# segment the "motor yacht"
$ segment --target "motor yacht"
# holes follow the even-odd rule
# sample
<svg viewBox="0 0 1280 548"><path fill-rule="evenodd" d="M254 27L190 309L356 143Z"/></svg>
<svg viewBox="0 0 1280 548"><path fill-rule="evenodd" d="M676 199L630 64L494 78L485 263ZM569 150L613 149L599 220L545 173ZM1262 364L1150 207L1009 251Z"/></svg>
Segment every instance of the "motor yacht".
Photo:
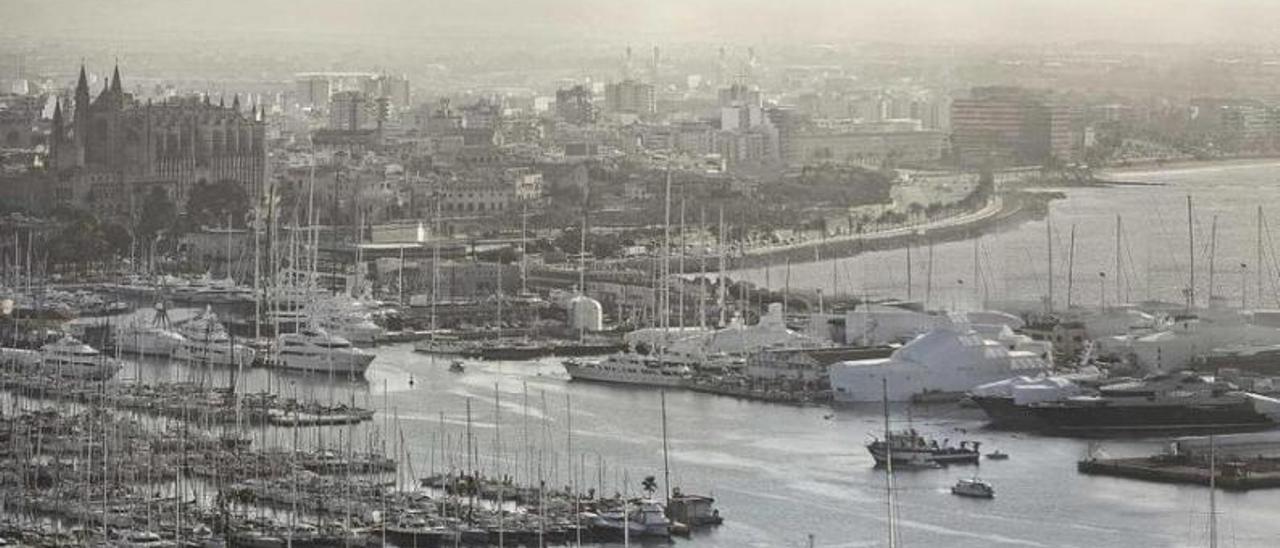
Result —
<svg viewBox="0 0 1280 548"><path fill-rule="evenodd" d="M363 375L369 365L374 360L375 355L355 347L347 339L330 333L319 327L310 327L295 333L282 334L277 337L277 366L284 369L330 373L348 375Z"/></svg>

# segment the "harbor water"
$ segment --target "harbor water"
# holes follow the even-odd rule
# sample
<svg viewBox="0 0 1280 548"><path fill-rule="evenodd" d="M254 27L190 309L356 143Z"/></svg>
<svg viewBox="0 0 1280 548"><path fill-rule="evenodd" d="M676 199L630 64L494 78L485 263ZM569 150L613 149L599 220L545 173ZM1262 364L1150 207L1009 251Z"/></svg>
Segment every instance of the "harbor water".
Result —
<svg viewBox="0 0 1280 548"><path fill-rule="evenodd" d="M463 464L468 399L478 467L494 471L494 456L500 454L499 471L525 483L537 474L539 453L548 485L570 485L569 466L582 490L596 488L611 496L629 478L629 494L638 496L644 476L656 476L661 497L663 466L660 391L569 381L558 361L468 363L464 374L448 372L450 360L414 353L410 344L377 347L378 356L362 381L332 380L325 374L277 374L261 369L249 370L242 379L247 390L266 388L268 382L281 391L378 408L377 418L356 428L355 439L366 439L362 429L382 428L391 433L388 454L397 453L396 438L403 434L405 455L418 477ZM761 403L674 389L666 393L671 483L685 492L714 495L727 523L673 542L690 547L803 547L812 533L817 547L884 546L887 533L885 478L863 446L884 427L879 405L835 410ZM896 490L901 541L908 546L1078 546L1082 547L1197 546L1207 543L1208 491L1200 487L1154 484L1077 474L1074 463L1089 452L1089 441L987 431L980 411L943 405L892 408L893 424L951 440L972 439L983 442L983 452L998 449L1011 455L1008 461L897 473ZM1273 516L1280 503L1280 491L1219 494L1221 538L1234 539L1234 546L1273 546L1280 538ZM181 380L194 377L190 367L148 361L124 372L150 379ZM948 490L958 479L977 476L995 486L994 501L952 497ZM1161 450L1161 440L1102 442L1100 450L1111 456L1147 454ZM283 434L274 437L286 445L291 436ZM495 422L495 385L500 416Z"/></svg>

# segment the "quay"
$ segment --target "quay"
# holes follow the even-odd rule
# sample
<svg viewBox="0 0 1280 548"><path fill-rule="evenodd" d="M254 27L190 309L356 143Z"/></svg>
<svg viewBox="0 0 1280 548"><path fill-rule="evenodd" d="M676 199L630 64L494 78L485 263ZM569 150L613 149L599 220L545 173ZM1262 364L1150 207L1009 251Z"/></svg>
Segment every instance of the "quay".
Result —
<svg viewBox="0 0 1280 548"><path fill-rule="evenodd" d="M1081 460L1077 464L1077 470L1084 474L1116 477L1155 482L1189 484L1208 486L1210 482L1210 470L1206 463L1196 461L1188 457L1179 455L1155 455L1157 456L1107 459L1094 458ZM1224 462L1217 466L1213 480L1217 487L1227 490L1241 491L1280 487L1280 459L1266 458L1255 458L1248 460L1236 460Z"/></svg>

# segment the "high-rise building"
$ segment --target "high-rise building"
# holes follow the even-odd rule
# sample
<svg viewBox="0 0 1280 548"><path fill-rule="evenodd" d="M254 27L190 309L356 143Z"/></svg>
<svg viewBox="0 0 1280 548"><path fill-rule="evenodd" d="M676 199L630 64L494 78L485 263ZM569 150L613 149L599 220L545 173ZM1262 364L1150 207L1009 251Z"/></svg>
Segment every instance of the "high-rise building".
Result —
<svg viewBox="0 0 1280 548"><path fill-rule="evenodd" d="M656 101L654 85L628 79L620 82L607 84L605 91L606 107L609 112L620 113L628 113L640 115L648 115L656 112Z"/></svg>
<svg viewBox="0 0 1280 548"><path fill-rule="evenodd" d="M163 191L182 208L192 187L197 184L231 181L241 184L249 196L261 196L266 169L264 112L255 105L244 113L237 95L229 106L211 103L208 97L173 98L160 103L140 102L124 90L118 67L97 97L91 98L83 66L74 93L74 110L69 123L64 118L61 101L55 106L49 140L49 164L52 175L52 201L92 208L95 213L109 217L136 217L141 211L142 199L155 188Z"/></svg>
<svg viewBox="0 0 1280 548"><path fill-rule="evenodd" d="M555 107L557 117L566 122L577 125L587 125L595 122L596 116L596 111L593 101L593 93L583 85L577 85L572 88L557 90Z"/></svg>
<svg viewBox="0 0 1280 548"><path fill-rule="evenodd" d="M355 91L346 91L333 94L330 101L329 120L329 129L345 131L372 129L377 126L377 117L373 115L376 109L376 102L370 101L363 92Z"/></svg>
<svg viewBox="0 0 1280 548"><path fill-rule="evenodd" d="M296 81L297 89L297 103L303 107L312 107L328 105L330 100L331 88L331 84L328 78L314 74L312 75L300 75Z"/></svg>
<svg viewBox="0 0 1280 548"><path fill-rule="evenodd" d="M734 84L727 88L723 88L719 90L719 107L751 106L758 107L762 106L762 97L760 91L742 84Z"/></svg>
<svg viewBox="0 0 1280 548"><path fill-rule="evenodd" d="M1053 161L1068 161L1075 157L1074 125L1076 116L1071 108L1051 102L1046 94L1015 87L985 87L973 89L969 98L955 99L951 106L952 143L956 158L961 164L970 166L991 165L1038 165Z"/></svg>

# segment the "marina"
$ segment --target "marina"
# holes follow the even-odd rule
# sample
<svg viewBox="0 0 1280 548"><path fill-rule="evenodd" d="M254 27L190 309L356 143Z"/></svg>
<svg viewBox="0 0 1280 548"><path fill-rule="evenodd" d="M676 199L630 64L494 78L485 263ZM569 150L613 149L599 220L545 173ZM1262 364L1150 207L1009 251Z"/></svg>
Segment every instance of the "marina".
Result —
<svg viewBox="0 0 1280 548"><path fill-rule="evenodd" d="M541 337L476 327L453 338L438 331L402 335L365 349L324 326L265 331L259 340L222 329L222 321L245 328L245 306L232 300L215 304L220 322L193 307L172 310L196 318L176 325L192 348L165 358L166 337L122 316L112 323L133 334L136 353L84 351L79 341L54 339L48 352L83 362L67 376L36 349L9 349L0 384L11 451L6 458L5 539L119 544L156 542L227 543L238 545L608 545L652 539L688 546L783 546L850 538L877 545L883 517L883 476L891 467L899 537L918 544L1037 544L1047 534L1070 535L1102 547L1118 536L1143 545L1176 545L1189 536L1178 515L1197 507L1206 478L1228 492L1251 489L1249 502L1225 492L1219 504L1236 524L1235 538L1267 539L1262 501L1276 498L1273 457L1223 458L1212 475L1195 458L1158 456L1171 436L1193 431L1269 430L1271 400L1204 372L1096 379L1072 369L1074 385L1040 381L1057 358L1029 336L1034 324L992 330L989 322L1013 321L990 310L936 316L893 304L844 311L844 347L822 338L824 315L797 322L778 305L761 307L755 319L728 317L720 328L665 325L636 329L618 341L601 338L551 344ZM1098 416L1138 401L1175 410L1208 405L1223 411L1204 424L1188 424L1170 410ZM1034 380L955 400L971 388L1021 374ZM1112 429L1104 451L1096 451L1083 429ZM1046 525L1041 518L1049 511L1081 516L1078 520ZM927 368L936 384L906 382L917 368ZM1045 480L1065 493L1049 501L1042 493ZM1028 414L1051 427L1018 425ZM1124 512L1098 511L1124 499ZM813 378L828 368L852 373ZM915 343L892 340L897 329ZM780 519L789 527L760 527ZM1151 480L1134 483L1101 476Z"/></svg>

